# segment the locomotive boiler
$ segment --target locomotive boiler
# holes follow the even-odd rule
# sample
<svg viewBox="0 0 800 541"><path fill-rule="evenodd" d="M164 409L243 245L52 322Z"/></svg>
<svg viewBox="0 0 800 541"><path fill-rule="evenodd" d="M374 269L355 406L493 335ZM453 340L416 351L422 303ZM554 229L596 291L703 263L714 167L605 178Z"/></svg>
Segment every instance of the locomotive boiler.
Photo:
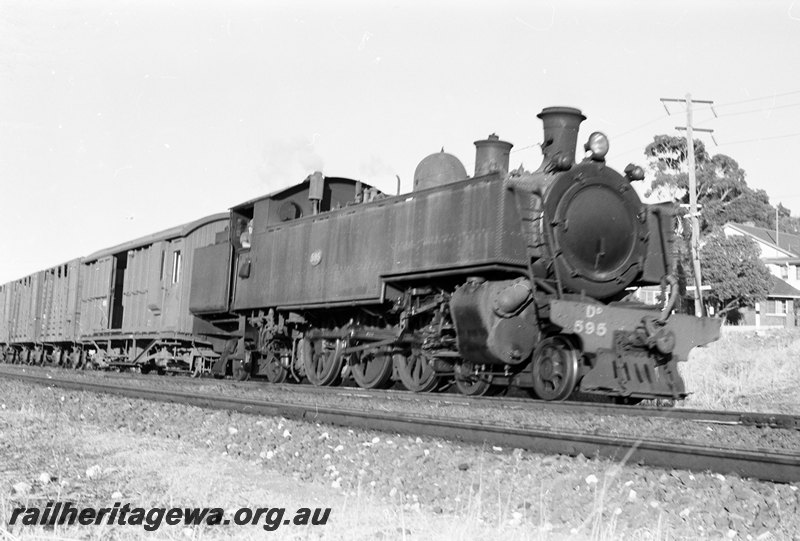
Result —
<svg viewBox="0 0 800 541"><path fill-rule="evenodd" d="M463 394L479 395L510 385L528 388L543 399L563 399L576 391L633 399L687 396L676 363L687 360L691 348L718 339L720 321L672 313L678 291L673 270L673 212L669 205L643 205L630 183L644 177L640 168L629 166L622 175L604 163L609 141L600 132L590 135L582 162L575 161L579 125L585 118L578 109L550 106L538 116L544 122L543 162L535 172L509 171L510 144L493 135L476 143L476 167L471 179L457 158L443 152L430 155L417 166L412 193L389 197L364 183L344 178L326 178L317 172L298 185L231 208L229 232L214 244L196 249L189 310L219 330L220 354L212 369L219 376L231 371L237 378L260 376L274 382L306 378L315 385L332 385L349 376L365 388L385 387L398 381L412 391L432 391L453 382ZM625 301L632 288L657 284L669 289L664 305L656 308Z"/></svg>

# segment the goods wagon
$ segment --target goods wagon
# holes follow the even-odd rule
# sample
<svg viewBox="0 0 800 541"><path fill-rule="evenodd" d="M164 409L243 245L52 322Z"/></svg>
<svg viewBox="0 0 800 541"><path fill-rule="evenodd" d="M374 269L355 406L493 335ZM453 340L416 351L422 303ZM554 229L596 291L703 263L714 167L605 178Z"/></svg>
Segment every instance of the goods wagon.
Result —
<svg viewBox="0 0 800 541"><path fill-rule="evenodd" d="M38 309L41 292L40 286L41 278L41 271L9 283L4 286L6 299L5 298L6 311L5 321L8 344L12 345L6 353L7 357L24 362L36 362L42 358L43 350L38 338L40 333L40 315Z"/></svg>
<svg viewBox="0 0 800 541"><path fill-rule="evenodd" d="M6 344L6 356L11 360L22 362L51 362L60 364L73 352L77 337L77 304L80 260L76 259L33 274L4 285L0 287L0 312L4 319L0 324L0 344Z"/></svg>
<svg viewBox="0 0 800 541"><path fill-rule="evenodd" d="M201 370L203 362L216 356L209 346L216 335L225 333L192 315L188 308L195 249L214 243L219 235L227 237L229 215L224 213L211 216L94 253L83 259L81 272L79 333L81 341L95 364L115 366L138 366L146 372L155 367L159 370Z"/></svg>
<svg viewBox="0 0 800 541"><path fill-rule="evenodd" d="M41 291L39 297L38 312L40 316L38 324L39 329L38 339L44 346L47 357L45 361L59 364L68 361L68 355L73 355L77 351L74 345L77 340L78 318L78 309L80 260L76 259L39 273Z"/></svg>

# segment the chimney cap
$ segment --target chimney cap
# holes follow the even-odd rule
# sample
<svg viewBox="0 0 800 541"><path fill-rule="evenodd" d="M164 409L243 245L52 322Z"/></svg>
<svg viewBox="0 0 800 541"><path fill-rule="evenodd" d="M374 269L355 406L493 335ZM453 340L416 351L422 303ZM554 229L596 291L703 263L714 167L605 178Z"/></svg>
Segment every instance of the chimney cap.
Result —
<svg viewBox="0 0 800 541"><path fill-rule="evenodd" d="M577 115L581 117L581 121L586 120L586 117L582 114L581 110L573 107L565 106L551 106L543 109L537 116L537 118L542 119L547 115L556 114L566 114Z"/></svg>

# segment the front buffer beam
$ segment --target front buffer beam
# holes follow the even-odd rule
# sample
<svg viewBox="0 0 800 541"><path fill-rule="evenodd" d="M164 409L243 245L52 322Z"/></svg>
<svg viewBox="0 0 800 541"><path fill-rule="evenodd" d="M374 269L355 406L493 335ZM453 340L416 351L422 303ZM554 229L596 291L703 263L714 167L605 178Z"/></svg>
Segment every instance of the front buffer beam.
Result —
<svg viewBox="0 0 800 541"><path fill-rule="evenodd" d="M563 334L572 334L579 338L587 362L579 386L581 392L637 398L683 398L687 395L683 381L677 369L677 362L686 361L691 349L718 340L720 333L721 320L676 314L670 315L664 323L658 320L657 312L642 308L621 307L566 300L554 300L549 303L549 320L560 327Z"/></svg>

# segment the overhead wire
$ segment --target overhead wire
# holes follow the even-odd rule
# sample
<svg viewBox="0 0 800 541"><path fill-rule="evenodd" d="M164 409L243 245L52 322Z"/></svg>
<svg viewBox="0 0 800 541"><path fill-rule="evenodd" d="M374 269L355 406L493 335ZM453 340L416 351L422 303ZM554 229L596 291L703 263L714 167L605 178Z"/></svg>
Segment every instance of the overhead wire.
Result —
<svg viewBox="0 0 800 541"><path fill-rule="evenodd" d="M764 112L781 109L796 107L800 106L800 101L795 103L775 106L765 107L757 109L752 109L744 111L740 111L728 113L718 113L716 118L710 118L697 123L697 124L708 122L717 118L736 116L753 113Z"/></svg>
<svg viewBox="0 0 800 541"><path fill-rule="evenodd" d="M796 90L783 93L769 95L730 102L697 107L694 111L716 109L736 105L769 99L774 99L779 97L783 97L791 95L800 94L800 90Z"/></svg>
<svg viewBox="0 0 800 541"><path fill-rule="evenodd" d="M615 140L643 128L655 123L668 117L670 115L664 114L636 127L630 129L622 133L613 135Z"/></svg>
<svg viewBox="0 0 800 541"><path fill-rule="evenodd" d="M800 131L795 133L787 134L775 136L764 137L760 137L744 140L735 141L731 142L722 142L719 146L739 144L764 141L769 140L788 138L793 137L800 136Z"/></svg>
<svg viewBox="0 0 800 541"><path fill-rule="evenodd" d="M536 143L525 146L517 148L510 151L510 153L515 153L520 151L529 149L534 147L541 146L541 143Z"/></svg>
<svg viewBox="0 0 800 541"><path fill-rule="evenodd" d="M696 111L716 109L730 106L799 94L800 90L745 99L702 107L695 108ZM737 116L765 111L782 109L796 107L800 106L800 102L796 103L772 106L749 110L726 113L717 113L717 117ZM617 140L621 138L664 119L668 118L670 114L663 114L642 124L620 133L613 135L612 139ZM792 137L800 135L799 133L776 136L757 138L726 143L721 143L724 145L738 144L757 141ZM542 145L541 143L535 143L511 150L511 154ZM638 147L616 153L618 155L624 155L640 148ZM701 124L715 119L707 119L697 123Z"/></svg>

